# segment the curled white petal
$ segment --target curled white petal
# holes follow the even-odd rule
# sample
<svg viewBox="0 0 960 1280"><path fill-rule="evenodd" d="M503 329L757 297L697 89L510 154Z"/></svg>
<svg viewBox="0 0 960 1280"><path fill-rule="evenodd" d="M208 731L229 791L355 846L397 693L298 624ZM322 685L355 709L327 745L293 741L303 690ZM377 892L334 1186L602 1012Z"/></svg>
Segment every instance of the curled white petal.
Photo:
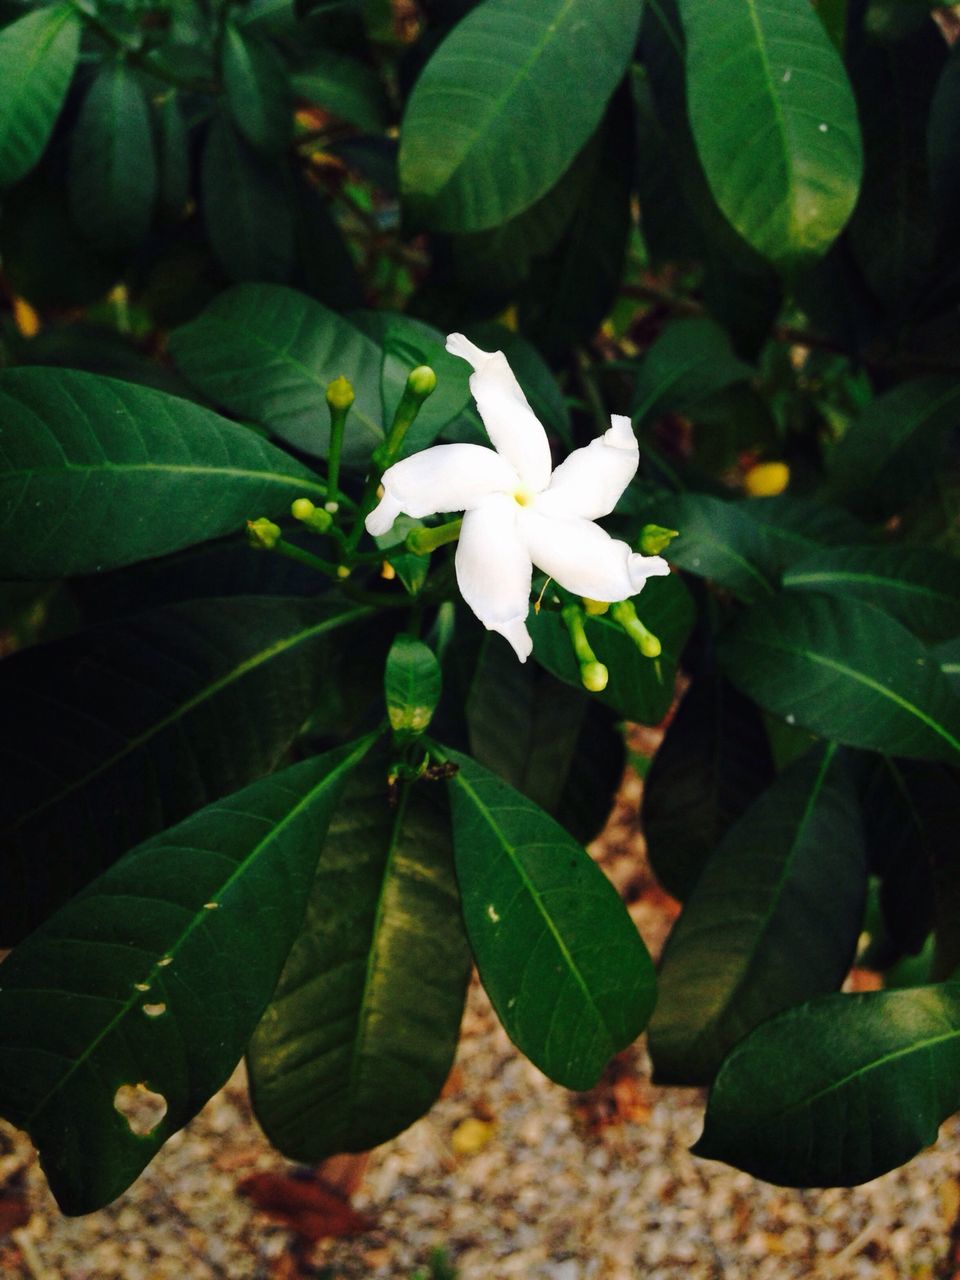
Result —
<svg viewBox="0 0 960 1280"><path fill-rule="evenodd" d="M517 526L520 509L511 496L493 495L465 515L458 543L455 562L459 588L466 602L484 626L503 635L513 647L520 661L524 662L532 650L532 642L525 624L528 612L532 578L532 564Z"/></svg>
<svg viewBox="0 0 960 1280"><path fill-rule="evenodd" d="M518 476L512 467L493 450L477 445L464 443L434 446L400 461L387 469L382 478L384 494L380 504L366 517L365 526L373 536L380 536L389 529L400 512L416 518L449 511L469 511L492 493L511 493L518 487Z"/></svg>
<svg viewBox="0 0 960 1280"><path fill-rule="evenodd" d="M564 518L583 517L592 520L610 513L636 472L639 462L639 448L628 417L613 415L611 428L584 448L574 451L554 471L549 487L537 499L536 507L542 514Z"/></svg>
<svg viewBox="0 0 960 1280"><path fill-rule="evenodd" d="M468 361L476 371L470 376L469 385L488 434L497 451L513 465L525 486L536 492L546 488L550 478L551 456L545 431L533 412L503 353L483 351L460 333L448 335L446 346L447 351Z"/></svg>
<svg viewBox="0 0 960 1280"><path fill-rule="evenodd" d="M669 573L669 565L661 557L645 557L631 551L627 543L613 538L597 525L583 518L558 519L543 515L537 509L521 509L520 527L533 563L569 592L598 601L617 602L638 593L648 577Z"/></svg>

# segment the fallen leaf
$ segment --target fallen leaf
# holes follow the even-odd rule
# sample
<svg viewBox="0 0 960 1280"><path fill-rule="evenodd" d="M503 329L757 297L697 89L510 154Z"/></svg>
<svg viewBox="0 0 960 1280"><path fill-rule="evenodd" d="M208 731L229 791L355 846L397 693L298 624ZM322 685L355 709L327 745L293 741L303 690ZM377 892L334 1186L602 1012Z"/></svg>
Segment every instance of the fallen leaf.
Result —
<svg viewBox="0 0 960 1280"><path fill-rule="evenodd" d="M375 1221L355 1211L345 1196L327 1186L315 1175L301 1176L264 1172L251 1174L238 1184L238 1191L252 1202L255 1207L289 1228L304 1240L314 1242L327 1238L336 1238L361 1234L374 1229Z"/></svg>
<svg viewBox="0 0 960 1280"><path fill-rule="evenodd" d="M628 1049L611 1060L594 1089L576 1095L573 1106L580 1120L591 1132L598 1133L609 1127L626 1123L644 1124L650 1119L651 1111L644 1084L637 1074L632 1050Z"/></svg>

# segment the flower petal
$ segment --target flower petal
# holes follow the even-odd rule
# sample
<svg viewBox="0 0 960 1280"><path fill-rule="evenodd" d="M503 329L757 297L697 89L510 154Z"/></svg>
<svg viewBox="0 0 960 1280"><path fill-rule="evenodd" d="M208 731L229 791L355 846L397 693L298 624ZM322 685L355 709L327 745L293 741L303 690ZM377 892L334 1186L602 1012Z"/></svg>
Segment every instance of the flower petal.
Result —
<svg viewBox="0 0 960 1280"><path fill-rule="evenodd" d="M468 361L475 370L468 382L487 432L497 451L513 465L524 484L535 492L545 489L549 482L552 464L546 433L533 412L503 353L483 351L461 334L455 333L447 337L446 350Z"/></svg>
<svg viewBox="0 0 960 1280"><path fill-rule="evenodd" d="M582 517L592 520L610 513L637 470L639 463L639 448L628 417L613 415L611 428L584 448L574 451L554 472L548 489L537 498L536 507L542 514L561 518Z"/></svg>
<svg viewBox="0 0 960 1280"><path fill-rule="evenodd" d="M647 578L669 573L669 565L660 557L645 557L632 552L627 543L614 539L596 524L583 518L559 519L546 516L531 508L520 509L520 531L535 565L555 579L560 586L578 595L599 601L614 602L625 599L639 592Z"/></svg>
<svg viewBox="0 0 960 1280"><path fill-rule="evenodd" d="M400 461L387 469L382 478L384 495L379 505L365 518L367 531L377 537L387 532L400 512L415 518L425 517L443 511L469 511L494 492L511 493L518 487L518 476L512 467L493 450L479 445L462 443L434 446Z"/></svg>
<svg viewBox="0 0 960 1280"><path fill-rule="evenodd" d="M520 508L512 498L494 494L465 515L458 544L455 561L458 584L466 602L487 629L498 632L510 642L521 662L525 662L533 647L525 622L528 613L532 578L532 563L517 529L517 518Z"/></svg>

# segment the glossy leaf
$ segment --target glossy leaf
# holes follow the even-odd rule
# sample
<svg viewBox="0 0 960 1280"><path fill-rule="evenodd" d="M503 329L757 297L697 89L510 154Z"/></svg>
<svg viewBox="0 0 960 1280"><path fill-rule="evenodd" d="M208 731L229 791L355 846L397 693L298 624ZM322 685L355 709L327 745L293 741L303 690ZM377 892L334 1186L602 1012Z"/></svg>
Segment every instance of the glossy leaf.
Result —
<svg viewBox="0 0 960 1280"><path fill-rule="evenodd" d="M331 49L311 49L308 63L294 72L291 78L293 87L297 95L367 132L377 134L386 126L388 117L387 102L383 87L375 69L364 62Z"/></svg>
<svg viewBox="0 0 960 1280"><path fill-rule="evenodd" d="M875 605L901 622L916 635L930 641L944 640L960 634L960 561L927 547L883 547L825 548L786 570L783 577L783 586L792 590L810 590L860 599Z"/></svg>
<svg viewBox="0 0 960 1280"><path fill-rule="evenodd" d="M154 133L146 97L136 73L119 59L102 65L87 93L76 124L70 158L69 189L71 216L86 237L103 251L126 252L138 245L149 229L158 188Z"/></svg>
<svg viewBox="0 0 960 1280"><path fill-rule="evenodd" d="M18 182L40 159L64 102L77 63L81 23L79 14L71 4L59 4L30 11L0 30L0 84L4 85L0 106L0 188Z"/></svg>
<svg viewBox="0 0 960 1280"><path fill-rule="evenodd" d="M345 775L367 747L363 744L306 761L213 805L130 852L21 945L4 964L0 1008L0 1112L31 1135L61 1209L81 1214L103 1207L125 1190L171 1134L183 1126L227 1080L270 997L304 915L318 853ZM147 1134L131 1128L122 1110L122 1089L144 1086L164 1100L165 1114Z"/></svg>
<svg viewBox="0 0 960 1280"><path fill-rule="evenodd" d="M292 290L269 285L243 285L223 293L194 320L172 333L169 346L177 367L206 397L241 417L260 423L280 438L306 452L324 457L329 445L330 412L326 402L326 387L337 377L346 376L357 395L349 414L344 445L344 458L359 465L368 465L372 450L382 438L382 413L379 390L381 350L346 320L306 296Z"/></svg>
<svg viewBox="0 0 960 1280"><path fill-rule="evenodd" d="M281 151L292 138L292 98L285 65L277 50L266 40L245 31L228 21L224 28L222 55L222 73L226 98L232 117L248 142L258 150L271 154Z"/></svg>
<svg viewBox="0 0 960 1280"><path fill-rule="evenodd" d="M639 7L626 0L610 0L599 9L588 0L535 0L521 11L509 0L486 0L463 19L431 57L410 97L400 134L400 185L414 215L433 229L457 232L480 231L504 222L532 204L555 184L600 122L607 103L631 56L640 17ZM589 41L589 75L583 74L586 37Z"/></svg>
<svg viewBox="0 0 960 1280"><path fill-rule="evenodd" d="M426 644L407 634L401 634L395 638L388 654L384 677L386 702L389 721L394 732L408 735L422 733L429 724L440 697L441 685L441 669L434 653Z"/></svg>
<svg viewBox="0 0 960 1280"><path fill-rule="evenodd" d="M587 617L585 623L586 635L599 661L609 668L609 682L605 690L595 696L626 718L657 725L666 713L673 699L677 663L693 623L693 603L679 576L649 579L635 602L638 615L646 627L661 640L663 654L656 660L645 657L621 627L607 615ZM582 687L580 671L569 636L557 610L542 609L540 613L529 618L528 625L534 640L534 658L556 677L578 688Z"/></svg>
<svg viewBox="0 0 960 1280"><path fill-rule="evenodd" d="M237 131L226 114L214 118L208 133L201 163L201 186L204 220L210 244L219 265L231 281L285 282L292 273L294 252L294 223L282 171L276 164L257 154Z"/></svg>
<svg viewBox="0 0 960 1280"><path fill-rule="evenodd" d="M862 924L867 878L858 800L842 756L831 746L809 752L778 777L729 830L704 867L667 942L659 971L660 997L650 1028L650 1050L658 1080L676 1084L703 1084L711 1081L729 1049L766 1017L813 996L839 988L852 962Z"/></svg>
<svg viewBox="0 0 960 1280"><path fill-rule="evenodd" d="M0 379L0 577L45 578L95 572L163 554L239 529L249 517L280 514L296 496L326 494L314 473L252 433L192 403L143 387L75 371L25 368L5 371Z"/></svg>
<svg viewBox="0 0 960 1280"><path fill-rule="evenodd" d="M865 1182L904 1162L937 1140L939 1124L960 1106L960 989L954 983L892 991L823 997L769 1020L735 1048L722 1067L710 1097L704 1132L693 1151L707 1158L723 1160L769 1182L792 1186L849 1186Z"/></svg>
<svg viewBox="0 0 960 1280"><path fill-rule="evenodd" d="M741 695L713 669L695 675L667 729L644 782L641 818L649 858L659 882L680 901L688 897L705 863L729 828L773 779L773 761L761 714L753 702Z"/></svg>
<svg viewBox="0 0 960 1280"><path fill-rule="evenodd" d="M946 432L955 425L960 411L960 382L953 378L933 375L904 383L872 401L846 433L829 457L829 490L832 495L846 502L854 512L875 519L899 510L909 500L926 490L935 471Z"/></svg>
<svg viewBox="0 0 960 1280"><path fill-rule="evenodd" d="M857 540L857 527L842 512L793 495L747 501L728 501L702 493L686 493L658 499L647 511L650 519L680 532L663 553L671 563L726 588L743 600L751 601L771 596L782 571L795 561L804 559L820 545Z"/></svg>
<svg viewBox="0 0 960 1280"><path fill-rule="evenodd" d="M726 635L721 647L721 663L733 683L762 706L796 724L843 743L912 758L939 760L956 764L960 759L960 702L930 651L898 622L876 608L855 599L812 593L784 593L751 609Z"/></svg>
<svg viewBox="0 0 960 1280"><path fill-rule="evenodd" d="M633 1041L646 1024L655 1000L654 966L617 892L585 852L549 815L469 758L446 748L443 753L459 768L450 783L456 865L466 927L482 982L510 1038L552 1080L574 1089L591 1088L612 1055Z"/></svg>
<svg viewBox="0 0 960 1280"><path fill-rule="evenodd" d="M693 317L674 321L667 326L645 354L640 365L633 400L633 419L640 424L667 411L685 412L714 393L753 376L754 371L734 354L728 335L717 323L706 317Z"/></svg>
<svg viewBox="0 0 960 1280"><path fill-rule="evenodd" d="M732 226L764 257L785 267L825 252L847 222L857 198L863 163L856 104L841 60L811 5L779 0L680 0L679 9L686 40L687 99L691 129L713 194Z"/></svg>
<svg viewBox="0 0 960 1280"><path fill-rule="evenodd" d="M388 804L385 759L375 755L356 775L334 820L318 865L304 926L292 949L274 997L251 1042L248 1057L253 1101L258 1120L273 1143L289 1157L311 1163L347 1150L367 1150L400 1132L427 1110L438 1095L453 1064L470 965L453 868L448 820L434 783L417 783L404 793L395 809Z"/></svg>
<svg viewBox="0 0 960 1280"><path fill-rule="evenodd" d="M9 657L0 664L0 697L18 735L3 742L5 785L0 803L0 945L10 945L134 844L225 793L277 767L327 683L323 651L330 635L369 615L369 610L333 602L238 598L168 606Z"/></svg>

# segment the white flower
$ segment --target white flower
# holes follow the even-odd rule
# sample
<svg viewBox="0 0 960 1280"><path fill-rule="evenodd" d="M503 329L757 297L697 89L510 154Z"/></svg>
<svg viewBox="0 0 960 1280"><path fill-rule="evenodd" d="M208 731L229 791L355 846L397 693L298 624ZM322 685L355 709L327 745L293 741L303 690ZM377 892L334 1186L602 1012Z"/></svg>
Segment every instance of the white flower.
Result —
<svg viewBox="0 0 960 1280"><path fill-rule="evenodd" d="M612 427L553 470L546 433L530 407L502 352L485 353L461 334L451 334L445 348L474 366L469 385L494 449L466 443L433 446L390 467L382 477L384 492L381 502L366 518L366 530L376 537L387 532L400 512L418 518L449 511L465 511L455 561L458 584L465 600L484 626L505 636L523 663L533 648L526 625L534 565L571 593L599 601L617 602L639 592L648 577L670 572L664 559L634 554L626 543L612 538L593 521L610 513L639 466L639 450L628 417L612 416Z"/></svg>

